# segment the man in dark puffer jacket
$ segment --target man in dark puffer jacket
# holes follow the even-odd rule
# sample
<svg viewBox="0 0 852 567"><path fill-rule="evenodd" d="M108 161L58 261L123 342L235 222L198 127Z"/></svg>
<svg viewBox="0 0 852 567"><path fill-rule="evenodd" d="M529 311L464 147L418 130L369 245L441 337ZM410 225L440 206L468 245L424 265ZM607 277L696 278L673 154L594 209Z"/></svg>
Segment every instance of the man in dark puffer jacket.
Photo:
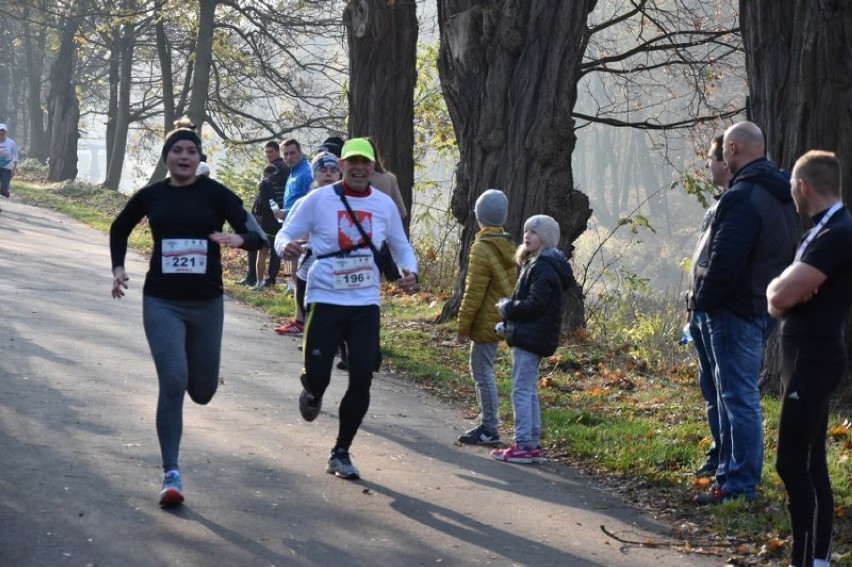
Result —
<svg viewBox="0 0 852 567"><path fill-rule="evenodd" d="M775 325L768 313L765 294L767 286L793 259L798 231L798 217L789 191L789 176L766 158L763 132L752 122L741 122L727 129L723 142L723 157L733 175L730 188L720 200L712 226L707 272L695 296L695 308L706 312L714 358L717 362L715 379L719 398L720 430L720 463L716 475L718 488L708 494L698 495L694 501L699 504L716 503L732 498L754 499L760 481L763 462L762 416L758 383L763 348Z"/></svg>

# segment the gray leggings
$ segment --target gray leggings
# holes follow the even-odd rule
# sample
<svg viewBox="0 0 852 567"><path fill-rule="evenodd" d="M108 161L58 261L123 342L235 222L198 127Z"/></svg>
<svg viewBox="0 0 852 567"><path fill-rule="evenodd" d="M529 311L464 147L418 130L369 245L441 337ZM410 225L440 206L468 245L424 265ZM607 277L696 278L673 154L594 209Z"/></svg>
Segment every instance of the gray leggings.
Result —
<svg viewBox="0 0 852 567"><path fill-rule="evenodd" d="M188 393L191 399L197 404L207 404L217 392L224 312L222 297L203 301L171 300L143 296L143 320L146 337L155 363L159 384L156 424L164 470L178 469L178 456L183 424L182 415L184 393Z"/></svg>

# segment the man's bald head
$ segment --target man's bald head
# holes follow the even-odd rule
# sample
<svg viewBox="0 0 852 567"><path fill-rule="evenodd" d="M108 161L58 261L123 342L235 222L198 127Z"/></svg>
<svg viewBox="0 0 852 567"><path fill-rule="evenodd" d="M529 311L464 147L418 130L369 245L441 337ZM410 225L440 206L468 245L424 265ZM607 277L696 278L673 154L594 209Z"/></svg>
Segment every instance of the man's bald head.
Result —
<svg viewBox="0 0 852 567"><path fill-rule="evenodd" d="M749 163L765 156L765 145L763 133L757 125L747 120L733 125L725 131L723 143L723 158L732 174L736 174L739 169Z"/></svg>

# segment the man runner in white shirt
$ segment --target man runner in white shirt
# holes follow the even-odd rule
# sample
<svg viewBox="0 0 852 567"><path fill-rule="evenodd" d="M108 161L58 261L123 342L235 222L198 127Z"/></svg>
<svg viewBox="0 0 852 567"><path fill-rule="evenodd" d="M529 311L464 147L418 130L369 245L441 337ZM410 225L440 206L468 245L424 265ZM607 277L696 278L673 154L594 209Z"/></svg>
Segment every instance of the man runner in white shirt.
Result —
<svg viewBox="0 0 852 567"><path fill-rule="evenodd" d="M336 347L341 339L347 342L349 354L349 382L347 390L340 403L338 436L328 461L327 472L343 479L359 479L359 471L351 463L349 448L369 407L372 376L378 365L380 320L379 271L373 257L373 248L378 250L386 240L402 277L395 283L405 291L412 291L417 283L417 261L404 231L400 216L392 199L369 185L374 169L375 155L368 139L354 138L344 144L339 164L343 175L341 183L315 189L303 198L299 207L293 209L275 239L275 250L285 259L296 260L304 250L298 240L309 233L308 245L316 259L309 271L305 302L308 306L303 347L304 365L301 381L304 389L300 397L299 408L305 421L313 421L319 414L324 393L329 384ZM351 214L369 237L373 247L365 241ZM344 199L350 204L352 214L347 210Z"/></svg>

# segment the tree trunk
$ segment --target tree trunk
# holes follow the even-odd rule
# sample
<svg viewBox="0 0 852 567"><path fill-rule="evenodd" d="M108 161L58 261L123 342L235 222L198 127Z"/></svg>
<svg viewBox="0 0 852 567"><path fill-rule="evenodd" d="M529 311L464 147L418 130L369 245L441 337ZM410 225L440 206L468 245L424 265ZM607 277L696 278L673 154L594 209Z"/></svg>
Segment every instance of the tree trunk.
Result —
<svg viewBox="0 0 852 567"><path fill-rule="evenodd" d="M135 38L135 25L131 23L115 30L117 37L113 46L118 52L117 86L113 87L112 82L112 68L111 72L111 100L113 96L112 89L115 88L116 106L110 115L107 142L108 146L107 163L107 171L103 185L109 189L118 190L122 175L127 145L127 138L130 125L130 110L132 82L132 75Z"/></svg>
<svg viewBox="0 0 852 567"><path fill-rule="evenodd" d="M572 113L577 97L579 67L588 42L587 18L597 1L583 0L557 3L545 0L438 0L438 15L441 39L438 65L442 86L458 140L460 157L451 205L454 216L464 227L465 248L477 230L472 206L479 195L488 188L499 188L507 194L511 206L505 228L519 241L526 218L543 212L554 217L561 227L560 248L571 256L574 242L586 229L591 212L587 196L574 188L571 157L576 140ZM584 326L584 308L581 288L575 285L568 291L564 325L567 330ZM461 258L460 285L439 319L448 320L456 315L452 309L467 271L466 258Z"/></svg>
<svg viewBox="0 0 852 567"><path fill-rule="evenodd" d="M768 156L784 168L791 169L797 158L807 150L820 149L835 151L840 158L845 202L849 206L852 183L852 138L847 134L852 128L852 5L841 1L812 2L808 0L792 0L788 2L773 0L740 0L740 18L746 53L746 68L750 87L749 118L760 126L766 135ZM765 358L768 367L763 370L774 374L768 382L778 386L778 347L768 349ZM852 335L847 324L847 343L852 354ZM847 378L845 393L850 394L850 382Z"/></svg>
<svg viewBox="0 0 852 567"><path fill-rule="evenodd" d="M33 32L29 17L30 10L27 6L23 24L25 32L23 35L24 51L27 73L27 105L29 117L29 153L28 157L35 159L43 163L47 161L49 154L49 146L44 126L44 107L42 97L42 79L45 57L47 26L39 26L37 34Z"/></svg>
<svg viewBox="0 0 852 567"><path fill-rule="evenodd" d="M163 98L163 129L164 133L172 129L176 116L176 110L171 48L162 18L158 18L155 28L157 52L161 70ZM154 169L149 181L161 179L165 176L166 168L164 162L160 159ZM164 1L158 0L157 5L158 10L164 9ZM192 70L191 62L188 73Z"/></svg>
<svg viewBox="0 0 852 567"><path fill-rule="evenodd" d="M215 12L220 0L201 0L198 27L198 35L194 52L195 56L194 74L192 78L192 88L187 115L196 126L199 137L201 136L201 128L207 117L206 109L208 98L213 49Z"/></svg>
<svg viewBox="0 0 852 567"><path fill-rule="evenodd" d="M71 16L64 20L58 54L51 71L50 88L48 99L50 130L50 153L48 179L52 181L76 179L77 173L77 144L79 136L78 124L80 115L79 104L76 93L75 70L77 59L77 48L74 40L82 19L75 15L77 11L76 3L72 3L66 12Z"/></svg>
<svg viewBox="0 0 852 567"><path fill-rule="evenodd" d="M401 193L407 209L411 212L414 175L413 149L414 145L414 119L413 114L418 28L415 2L402 3L383 0L349 0L344 12L344 22L347 28L350 63L349 118L349 136L369 136L374 139L386 168L397 176ZM403 222L407 233L411 217L410 213Z"/></svg>

